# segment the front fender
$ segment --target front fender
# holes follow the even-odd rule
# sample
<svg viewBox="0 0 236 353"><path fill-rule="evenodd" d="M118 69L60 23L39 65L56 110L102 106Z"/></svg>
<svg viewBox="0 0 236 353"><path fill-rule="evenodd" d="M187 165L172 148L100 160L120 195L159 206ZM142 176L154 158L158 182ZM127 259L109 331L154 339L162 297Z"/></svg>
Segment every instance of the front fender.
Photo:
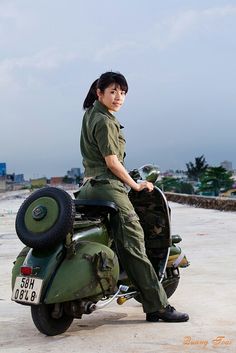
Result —
<svg viewBox="0 0 236 353"><path fill-rule="evenodd" d="M189 262L187 259L186 255L182 252L182 249L178 246L174 244L172 244L172 245L170 248L170 252L168 260L167 267L172 267L176 268L177 267L181 267L183 268L189 266L190 263Z"/></svg>

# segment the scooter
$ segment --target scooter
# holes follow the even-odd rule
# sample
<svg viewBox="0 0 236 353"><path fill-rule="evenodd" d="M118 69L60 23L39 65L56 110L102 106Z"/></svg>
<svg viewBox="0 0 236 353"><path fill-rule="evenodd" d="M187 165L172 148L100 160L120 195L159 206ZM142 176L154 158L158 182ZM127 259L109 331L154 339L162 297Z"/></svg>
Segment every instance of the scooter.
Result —
<svg viewBox="0 0 236 353"><path fill-rule="evenodd" d="M131 283L119 260L112 238L113 231L110 219L120 211L113 202L97 200L79 200L75 199L62 189L53 187L45 187L34 192L23 202L17 214L15 223L17 236L26 245L18 255L12 270L12 301L31 307L31 315L36 328L42 333L49 336L61 334L68 329L74 318L81 319L83 314L89 314L108 305L115 300L121 305L131 298L140 301L139 292ZM151 193L144 190L140 192L129 190L129 197L140 219L141 224L144 230L146 252L165 290L168 298L174 293L178 285L180 277L179 268L188 266L189 262L181 249L177 244L183 239L178 235L171 235L170 208L163 192L156 185ZM146 165L129 173L136 181L147 180L155 183L159 174L158 168L152 165Z"/></svg>

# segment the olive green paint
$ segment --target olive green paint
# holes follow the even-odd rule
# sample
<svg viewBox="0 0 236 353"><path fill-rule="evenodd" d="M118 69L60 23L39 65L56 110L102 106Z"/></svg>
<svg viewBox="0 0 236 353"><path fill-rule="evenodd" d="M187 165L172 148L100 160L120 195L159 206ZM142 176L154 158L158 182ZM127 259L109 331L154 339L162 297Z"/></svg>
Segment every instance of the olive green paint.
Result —
<svg viewBox="0 0 236 353"><path fill-rule="evenodd" d="M85 241L78 244L78 248L76 252L76 255L69 259L65 259L62 263L59 270L56 274L45 299L46 304L62 302L96 296L100 294L102 295L102 290L97 278L91 261L91 257L103 251L107 256L111 263L113 263L113 267L109 270L104 270L102 284L104 290L108 290L109 286L109 281L105 278L109 279L111 275L113 277L114 289L119 276L119 266L117 258L112 250L104 245L93 242L85 242Z"/></svg>
<svg viewBox="0 0 236 353"><path fill-rule="evenodd" d="M58 205L56 201L52 198L48 197L41 197L31 203L25 213L25 218L24 218L27 229L33 233L42 233L49 230L56 222L58 218L60 210ZM34 217L34 212L37 207L44 207L47 211L45 215L42 219L36 220Z"/></svg>

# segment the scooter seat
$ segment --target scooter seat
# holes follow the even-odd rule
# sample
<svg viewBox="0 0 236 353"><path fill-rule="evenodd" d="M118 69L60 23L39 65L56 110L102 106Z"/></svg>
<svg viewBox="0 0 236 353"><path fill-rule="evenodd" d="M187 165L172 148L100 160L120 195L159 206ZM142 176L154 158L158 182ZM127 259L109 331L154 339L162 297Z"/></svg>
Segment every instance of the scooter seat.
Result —
<svg viewBox="0 0 236 353"><path fill-rule="evenodd" d="M76 199L78 200L74 200L76 211L80 213L98 214L104 215L105 212L106 216L108 214L114 214L118 212L119 210L117 206L114 202L110 201L103 200L89 199L90 200L84 199Z"/></svg>

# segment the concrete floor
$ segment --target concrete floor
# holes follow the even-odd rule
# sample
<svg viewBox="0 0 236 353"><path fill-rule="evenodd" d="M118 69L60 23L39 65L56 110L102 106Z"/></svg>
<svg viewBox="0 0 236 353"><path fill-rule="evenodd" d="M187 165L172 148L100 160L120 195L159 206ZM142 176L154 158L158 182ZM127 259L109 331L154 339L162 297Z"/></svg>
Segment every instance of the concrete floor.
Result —
<svg viewBox="0 0 236 353"><path fill-rule="evenodd" d="M115 303L80 320L75 320L66 333L55 337L47 337L39 333L32 322L29 308L12 302L10 284L12 263L22 246L15 234L14 227L15 212L22 200L0 201L0 352L13 353L59 352L108 353L151 353L164 352L169 353L236 352L236 311L235 307L236 289L236 213L202 209L171 203L172 213L172 234L180 234L183 239L181 246L191 263L190 267L181 270L181 281L175 294L170 299L170 303L179 310L188 312L190 316L190 321L183 323L147 323L140 304L133 299L120 306Z"/></svg>

